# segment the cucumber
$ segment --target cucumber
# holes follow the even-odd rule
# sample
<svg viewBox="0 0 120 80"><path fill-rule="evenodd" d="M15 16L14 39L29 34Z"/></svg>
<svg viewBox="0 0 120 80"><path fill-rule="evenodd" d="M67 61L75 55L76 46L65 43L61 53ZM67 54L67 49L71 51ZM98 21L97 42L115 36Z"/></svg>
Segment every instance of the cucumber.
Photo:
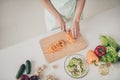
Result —
<svg viewBox="0 0 120 80"><path fill-rule="evenodd" d="M31 70L31 64L30 60L26 60L26 73L29 74L30 74Z"/></svg>
<svg viewBox="0 0 120 80"><path fill-rule="evenodd" d="M18 78L24 73L25 69L25 64L22 64L19 69L16 75L16 79L20 79Z"/></svg>

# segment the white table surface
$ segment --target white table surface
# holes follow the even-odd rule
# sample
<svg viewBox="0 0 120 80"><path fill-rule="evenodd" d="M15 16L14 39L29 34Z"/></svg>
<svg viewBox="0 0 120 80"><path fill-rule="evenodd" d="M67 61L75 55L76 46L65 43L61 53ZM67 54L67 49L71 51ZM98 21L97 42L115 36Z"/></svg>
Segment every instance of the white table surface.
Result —
<svg viewBox="0 0 120 80"><path fill-rule="evenodd" d="M29 40L23 42L5 49L1 50L0 51L0 80L16 80L16 78L15 77L19 67L22 64L28 59L32 61L32 70L31 74L33 74L36 68L44 64L45 64L49 67L45 70L45 74L49 74L50 73L56 75L59 79L60 80L75 80L67 75L64 69L64 62L66 58L66 57L63 58L52 63L48 64L45 59L43 55L42 51L39 44L39 40L43 37L49 36L50 35L55 33L57 32L49 32L51 33L44 34L37 37L33 39ZM81 32L85 39L88 45L88 47L79 53L85 56L87 51L90 49L94 49L96 46L100 44L98 38L100 34L106 34L110 35L114 38L115 38L118 43L120 43L120 6L117 7L112 9L95 16L88 20L85 20L81 22ZM105 76L103 76L99 75L97 67L93 66L95 65L90 65L90 68L88 73L85 77L80 79L81 80L120 80L120 63L118 63L111 66L109 75ZM58 65L58 68L54 70L50 67L53 65Z"/></svg>

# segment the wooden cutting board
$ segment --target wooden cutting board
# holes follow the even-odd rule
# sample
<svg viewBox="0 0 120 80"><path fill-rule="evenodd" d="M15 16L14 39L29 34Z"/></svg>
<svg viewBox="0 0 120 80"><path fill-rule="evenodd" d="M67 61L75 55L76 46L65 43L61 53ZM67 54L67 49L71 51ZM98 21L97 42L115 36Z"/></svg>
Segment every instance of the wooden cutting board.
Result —
<svg viewBox="0 0 120 80"><path fill-rule="evenodd" d="M61 50L54 53L48 53L46 52L46 48L52 43L57 40L62 40L60 39L65 40L67 40L65 38L65 34L67 33L63 32L60 32L58 33L57 33L47 37L40 40L40 45L43 51L43 53L45 57L48 62L52 62L64 57L75 53L80 51L86 48L87 46L87 45L84 39L80 34L79 38L74 42L76 43L67 43L65 44L65 48Z"/></svg>

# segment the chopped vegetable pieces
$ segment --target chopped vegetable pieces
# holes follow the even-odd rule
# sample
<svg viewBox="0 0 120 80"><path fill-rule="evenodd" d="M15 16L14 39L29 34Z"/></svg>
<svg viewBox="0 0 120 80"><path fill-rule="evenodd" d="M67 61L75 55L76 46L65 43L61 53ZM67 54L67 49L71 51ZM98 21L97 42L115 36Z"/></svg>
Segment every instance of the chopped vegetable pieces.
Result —
<svg viewBox="0 0 120 80"><path fill-rule="evenodd" d="M65 47L65 41L63 40L58 40L54 42L47 47L46 51L49 53L53 53L62 49Z"/></svg>
<svg viewBox="0 0 120 80"><path fill-rule="evenodd" d="M73 57L73 58L69 60L67 67L66 65L67 70L71 73L72 77L77 78L85 73L85 65L84 65L82 60L79 58Z"/></svg>

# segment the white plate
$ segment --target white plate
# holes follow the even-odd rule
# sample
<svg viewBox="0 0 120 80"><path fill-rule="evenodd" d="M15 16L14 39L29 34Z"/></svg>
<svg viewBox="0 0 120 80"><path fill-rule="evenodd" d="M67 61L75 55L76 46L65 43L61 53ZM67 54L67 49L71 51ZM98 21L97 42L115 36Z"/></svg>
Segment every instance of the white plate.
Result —
<svg viewBox="0 0 120 80"><path fill-rule="evenodd" d="M68 56L65 61L64 63L64 67L67 74L73 78L75 78L77 78L72 76L72 74L68 71L66 67L67 67L69 60L73 58L73 57L80 58L82 61L85 67L85 73L81 75L78 76L80 77L76 77L79 78L81 78L85 76L85 74L86 76L89 70L89 65L84 57L85 56L83 56L79 54L74 54L69 56Z"/></svg>

